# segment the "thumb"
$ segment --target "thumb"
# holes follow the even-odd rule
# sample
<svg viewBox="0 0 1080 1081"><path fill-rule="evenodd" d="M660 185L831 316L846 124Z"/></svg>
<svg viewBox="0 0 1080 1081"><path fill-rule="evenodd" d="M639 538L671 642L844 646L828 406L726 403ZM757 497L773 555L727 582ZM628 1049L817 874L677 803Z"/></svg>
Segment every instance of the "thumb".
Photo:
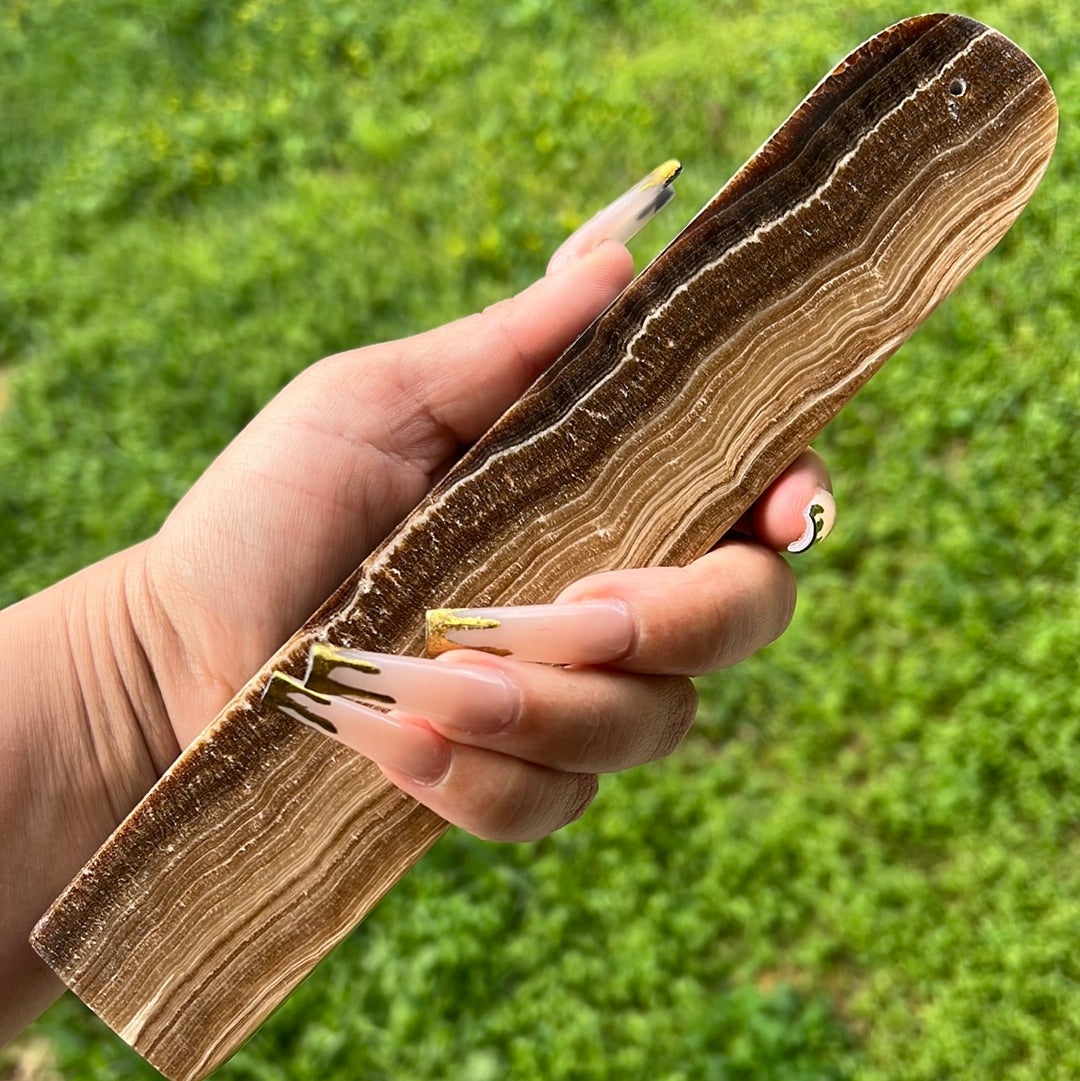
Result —
<svg viewBox="0 0 1080 1081"><path fill-rule="evenodd" d="M633 277L633 260L624 245L607 240L576 261L543 278L515 296L493 304L483 311L411 339L413 389L419 406L441 427L452 431L459 443L471 443L480 436L620 293Z"/></svg>
<svg viewBox="0 0 1080 1081"><path fill-rule="evenodd" d="M625 287L633 276L633 262L624 245L674 197L673 183L682 170L679 162L669 159L577 229L551 257L546 277L519 295L491 307L479 315L448 326L421 338L433 351L421 355L420 375L426 388L424 405L432 417L455 433L460 443L473 442Z"/></svg>

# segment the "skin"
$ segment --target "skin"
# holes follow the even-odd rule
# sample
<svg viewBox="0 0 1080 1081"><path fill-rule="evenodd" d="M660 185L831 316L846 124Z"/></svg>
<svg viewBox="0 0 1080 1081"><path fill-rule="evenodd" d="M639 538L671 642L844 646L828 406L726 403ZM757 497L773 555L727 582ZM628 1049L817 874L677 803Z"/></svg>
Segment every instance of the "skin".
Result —
<svg viewBox="0 0 1080 1081"><path fill-rule="evenodd" d="M471 317L415 337L331 356L302 372L252 421L182 500L156 535L0 613L0 773L0 972L0 1042L14 1035L58 996L63 987L26 945L32 925L67 882L181 751L264 661L388 532L452 463L630 280L633 265L625 247L609 241L580 252L524 292ZM499 664L519 686L523 706L512 730L485 737L442 729L452 749L452 766L434 786L391 774L393 780L453 823L484 837L506 840L539 837L580 816L596 791L596 773L634 765L672 751L692 721L697 700L689 676L735 664L778 636L790 620L795 597L792 573L776 552L801 534L803 509L828 478L820 460L808 452L776 483L746 519L756 538L728 541L688 568L609 573L575 583L560 600L616 599L630 606L635 644L616 664L558 669L459 652L447 664Z"/></svg>

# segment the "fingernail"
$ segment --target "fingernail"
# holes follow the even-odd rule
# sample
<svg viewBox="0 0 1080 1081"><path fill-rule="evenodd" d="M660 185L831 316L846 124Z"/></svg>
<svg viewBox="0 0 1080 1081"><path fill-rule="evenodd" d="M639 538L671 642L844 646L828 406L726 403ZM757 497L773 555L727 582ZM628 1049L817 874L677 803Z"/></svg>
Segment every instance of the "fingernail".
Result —
<svg viewBox="0 0 1080 1081"><path fill-rule="evenodd" d="M804 523L804 531L797 540L788 545L788 553L801 553L823 540L831 533L836 519L836 503L832 494L819 486L812 500L803 511Z"/></svg>
<svg viewBox="0 0 1080 1081"><path fill-rule="evenodd" d="M578 260L606 240L614 240L627 244L675 195L673 184L683 168L677 160L670 160L665 162L574 231L560 246L550 259L548 266L549 273L563 268Z"/></svg>
<svg viewBox="0 0 1080 1081"><path fill-rule="evenodd" d="M514 683L504 673L475 666L435 663L430 659L343 649L319 643L311 648L308 674L305 685L308 689L325 694L360 698L450 724L464 731L488 733L500 731L513 723L520 710L520 695Z"/></svg>
<svg viewBox="0 0 1080 1081"><path fill-rule="evenodd" d="M444 777L450 765L450 748L446 741L432 730L346 699L313 691L297 680L280 672L274 672L263 696L290 717L322 732L387 768L406 775L423 784L433 785Z"/></svg>
<svg viewBox="0 0 1080 1081"><path fill-rule="evenodd" d="M436 609L426 613L427 651L433 656L452 649L470 648L527 661L560 664L599 664L612 662L626 656L633 644L634 626L632 614L626 605L617 601L589 601L580 603L469 609Z"/></svg>

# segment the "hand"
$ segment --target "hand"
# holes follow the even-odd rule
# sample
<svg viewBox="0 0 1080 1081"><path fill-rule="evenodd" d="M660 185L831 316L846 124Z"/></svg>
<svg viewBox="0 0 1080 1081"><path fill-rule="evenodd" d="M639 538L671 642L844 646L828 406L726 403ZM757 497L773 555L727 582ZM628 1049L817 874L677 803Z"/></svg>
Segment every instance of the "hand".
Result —
<svg viewBox="0 0 1080 1081"><path fill-rule="evenodd" d="M158 535L0 613L3 755L0 818L7 827L0 855L0 906L7 916L0 940L0 965L19 994L0 997L0 1042L37 1014L62 988L26 945L30 928L46 906L179 752L445 471L631 278L631 258L620 244L595 242L586 229L563 248L560 267L520 295L451 325L406 340L339 354L312 366L286 387L227 449L174 510ZM685 675L736 661L779 633L791 613L792 581L780 558L757 543L732 540L690 568L601 575L572 587L562 599L615 598L628 623L626 649L562 671L473 653L429 664L449 672L500 666L518 704L510 725L486 733L463 731L450 720L400 723L400 730L434 748L446 765L438 777L419 780L383 763L394 780L449 819L488 837L536 837L579 814L595 789L594 773L644 760L671 748L691 721L693 696ZM805 533L805 509L826 482L822 465L808 456L775 485L744 523L765 544L783 547ZM665 603L673 591L684 596L677 611Z"/></svg>
<svg viewBox="0 0 1080 1081"><path fill-rule="evenodd" d="M177 741L183 746L448 468L463 446L473 442L630 279L628 253L612 242L567 262L578 235L551 262L557 270L525 292L478 315L411 339L337 355L308 369L256 418L177 508L146 555L155 625L168 630L164 646L151 652ZM673 750L693 719L697 699L689 676L734 664L775 638L787 626L794 604L794 582L785 562L769 548L802 547L830 525L833 508L823 462L808 451L779 479L740 524L746 539L732 539L686 569L662 568L594 576L566 590L561 601L611 599L625 622L623 641L608 656L586 655L572 649L553 659L572 668L556 669L480 653L454 654L437 665L377 658L384 673L397 673L396 698L415 712L386 715L335 701L332 722L351 745L379 763L394 782L450 821L482 836L508 840L540 837L578 816L595 793L597 773L635 765ZM585 608L567 613L569 625L588 629L594 643L605 637ZM430 706L468 698L469 707L441 717ZM477 703L485 701L491 715L484 730L478 729ZM822 504L826 521L814 524L808 508ZM300 719L315 706L294 704L288 711Z"/></svg>
<svg viewBox="0 0 1080 1081"><path fill-rule="evenodd" d="M608 242L547 276L525 292L482 313L414 338L343 353L308 368L259 415L181 502L144 554L147 593L142 634L177 744L184 747L277 647L420 499L464 447L475 440L628 281L632 268L625 248ZM414 694L437 677L443 703L454 697L450 682L473 686L482 672L505 686L484 731L477 728L476 700L458 716L399 719L389 727L383 714L352 709L353 722L371 730L352 736L353 745L381 764L393 781L448 820L486 838L539 838L581 814L596 790L596 773L632 766L673 750L693 720L697 698L689 677L736 663L774 639L788 624L794 605L794 582L785 561L766 547L791 547L806 539L808 507L825 499L828 478L820 459L808 452L769 490L742 525L762 542L730 540L690 567L609 573L578 582L559 599L569 603L600 598L617 603L623 639L607 656L585 656L571 648L555 660L574 667L559 669L469 652L411 670ZM610 617L580 609L566 617L579 629Z"/></svg>

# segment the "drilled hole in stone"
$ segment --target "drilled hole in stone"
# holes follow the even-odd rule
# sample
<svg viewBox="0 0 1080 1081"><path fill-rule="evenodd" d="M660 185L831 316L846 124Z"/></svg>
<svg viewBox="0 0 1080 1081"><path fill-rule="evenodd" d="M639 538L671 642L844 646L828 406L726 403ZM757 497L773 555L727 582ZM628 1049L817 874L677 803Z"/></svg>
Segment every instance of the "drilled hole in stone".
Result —
<svg viewBox="0 0 1080 1081"><path fill-rule="evenodd" d="M962 97L967 91L967 84L963 79L957 78L952 81L949 86L949 92L953 97Z"/></svg>

